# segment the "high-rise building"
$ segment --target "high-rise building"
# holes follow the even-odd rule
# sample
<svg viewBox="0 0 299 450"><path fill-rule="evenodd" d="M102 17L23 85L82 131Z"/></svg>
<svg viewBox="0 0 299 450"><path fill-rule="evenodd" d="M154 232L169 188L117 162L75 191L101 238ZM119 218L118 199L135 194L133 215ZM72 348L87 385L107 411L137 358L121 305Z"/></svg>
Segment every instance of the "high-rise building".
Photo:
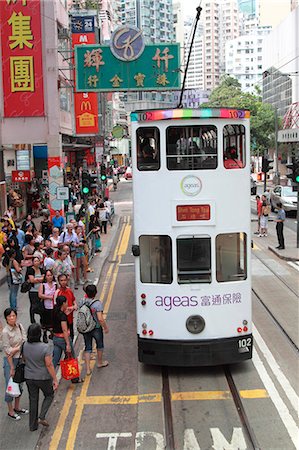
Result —
<svg viewBox="0 0 299 450"><path fill-rule="evenodd" d="M186 89L192 89L203 90L204 88L203 58L203 31L204 29L202 24L198 24L194 39L194 40L190 57L187 75L186 80ZM192 29L193 19L189 18L184 24L184 53L184 68L185 70L187 59L189 54L191 42Z"/></svg>
<svg viewBox="0 0 299 450"><path fill-rule="evenodd" d="M240 12L245 14L246 15L251 16L255 16L257 13L257 0L238 0L238 4Z"/></svg>
<svg viewBox="0 0 299 450"><path fill-rule="evenodd" d="M278 109L278 115L282 117L291 105L299 102L299 79L298 75L299 69L298 46L299 12L299 8L295 8L271 33L265 38L263 46L263 101L271 104Z"/></svg>
<svg viewBox="0 0 299 450"><path fill-rule="evenodd" d="M266 34L268 34L271 30L257 27L256 30L249 34L241 36L233 40L228 41L226 44L226 73L234 77L239 81L244 92L253 92L256 85L262 79L263 65L262 59L263 51L262 53L263 40Z"/></svg>

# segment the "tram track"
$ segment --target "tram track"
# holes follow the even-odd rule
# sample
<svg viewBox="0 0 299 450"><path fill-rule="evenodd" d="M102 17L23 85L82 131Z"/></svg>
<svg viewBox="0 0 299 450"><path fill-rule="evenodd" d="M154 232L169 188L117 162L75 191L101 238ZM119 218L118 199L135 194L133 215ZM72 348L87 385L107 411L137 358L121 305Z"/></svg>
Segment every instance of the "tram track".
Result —
<svg viewBox="0 0 299 450"><path fill-rule="evenodd" d="M253 287L252 291L259 302L263 307L271 318L274 324L278 327L280 331L285 337L291 345L294 350L298 353L299 349L297 345L280 323L271 310L263 300L261 297ZM298 292L296 291L286 283L282 276L281 276L276 272L261 258L255 254L254 255L272 274L293 294L298 298Z"/></svg>
<svg viewBox="0 0 299 450"><path fill-rule="evenodd" d="M262 450L252 428L247 415L240 395L235 383L229 365L222 366L222 367L227 384L239 417L242 428L247 438L248 442L251 446L252 450ZM175 446L174 426L172 410L172 401L168 367L161 367L162 383L162 397L163 401L164 423L165 447L166 450L178 450Z"/></svg>
<svg viewBox="0 0 299 450"><path fill-rule="evenodd" d="M299 348L298 347L294 341L289 335L287 332L279 322L271 311L265 303L261 298L254 288L252 288L252 292L253 292L257 299L266 311L270 316L272 320L286 338L291 345L294 350L298 353L299 352Z"/></svg>
<svg viewBox="0 0 299 450"><path fill-rule="evenodd" d="M239 392L236 386L229 366L223 366L223 371L233 399L236 408L243 428L245 432L249 442L250 442L253 450L261 450L254 432L251 426L243 405Z"/></svg>
<svg viewBox="0 0 299 450"><path fill-rule="evenodd" d="M298 291L295 290L287 284L283 277L278 274L261 258L255 253L254 252L254 256L272 273L281 281L284 285L285 286L298 298L299 298Z"/></svg>

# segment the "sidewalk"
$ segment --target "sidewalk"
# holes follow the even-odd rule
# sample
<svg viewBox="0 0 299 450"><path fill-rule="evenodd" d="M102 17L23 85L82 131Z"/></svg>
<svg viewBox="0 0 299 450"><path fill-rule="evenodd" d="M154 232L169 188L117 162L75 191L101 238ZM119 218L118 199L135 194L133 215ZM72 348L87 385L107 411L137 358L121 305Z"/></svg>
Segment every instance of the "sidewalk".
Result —
<svg viewBox="0 0 299 450"><path fill-rule="evenodd" d="M252 235L253 242L259 247L265 250L267 249L274 253L278 258L288 261L299 261L299 249L296 247L297 243L297 239L296 232L292 230L286 226L284 227L285 250L279 250L276 248L278 245L278 241L276 231L276 214L271 213L269 218L268 227L268 237L260 237L256 234ZM252 214L251 218L253 233L257 231L257 218L256 214Z"/></svg>
<svg viewBox="0 0 299 450"><path fill-rule="evenodd" d="M1 437L0 446L0 450L6 450L10 449L17 450L28 450L36 448L37 443L40 437L40 431L35 433L30 433L28 427L28 416L24 416L17 424L7 418L7 408L4 402L4 377L0 376L0 391L2 394L2 405L0 411L0 433ZM119 234L120 216L113 216L113 227L107 226L107 235L101 234L102 248L102 252L94 257L90 263L90 267L95 271L88 273L88 278L90 278L92 283L98 284L104 264L108 258L112 248L118 238ZM18 320L22 323L26 330L30 324L29 315L29 304L28 293L23 294L19 292L18 297ZM4 321L3 316L4 309L9 306L8 297L8 287L6 281L0 288L1 310L1 320L2 326ZM29 404L27 388L25 387L21 402L21 407L28 408ZM85 295L81 285L78 290L74 291L76 299L79 300ZM1 352L0 357L3 358L3 352Z"/></svg>

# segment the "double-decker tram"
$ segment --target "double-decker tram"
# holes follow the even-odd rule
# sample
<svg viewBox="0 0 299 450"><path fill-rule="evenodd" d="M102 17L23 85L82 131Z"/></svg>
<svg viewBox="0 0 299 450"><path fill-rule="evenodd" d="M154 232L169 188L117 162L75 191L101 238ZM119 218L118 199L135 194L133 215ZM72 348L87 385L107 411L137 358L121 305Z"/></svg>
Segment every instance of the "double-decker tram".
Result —
<svg viewBox="0 0 299 450"><path fill-rule="evenodd" d="M139 111L131 113L132 129L133 194L134 212L134 241L132 249L135 260L138 347L139 361L149 364L176 366L195 366L225 364L243 361L252 357L251 289L250 262L251 245L250 232L250 148L249 111L224 108L203 108L198 110L182 109Z"/></svg>

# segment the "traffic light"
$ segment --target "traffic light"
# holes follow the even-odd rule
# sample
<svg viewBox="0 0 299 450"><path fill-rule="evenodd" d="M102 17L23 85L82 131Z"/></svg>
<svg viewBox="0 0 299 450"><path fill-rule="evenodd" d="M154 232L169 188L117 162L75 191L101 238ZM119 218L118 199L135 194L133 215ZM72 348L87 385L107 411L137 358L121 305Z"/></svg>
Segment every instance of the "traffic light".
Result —
<svg viewBox="0 0 299 450"><path fill-rule="evenodd" d="M287 174L287 178L291 179L294 184L299 184L299 157L292 157L292 162L291 164L287 164L286 167L291 170L292 170L292 173Z"/></svg>
<svg viewBox="0 0 299 450"><path fill-rule="evenodd" d="M101 181L104 182L106 181L107 177L106 172L106 168L104 164L102 164L101 167Z"/></svg>
<svg viewBox="0 0 299 450"><path fill-rule="evenodd" d="M88 195L90 192L90 177L88 171L86 171L86 170L82 172L82 191L83 195Z"/></svg>
<svg viewBox="0 0 299 450"><path fill-rule="evenodd" d="M90 189L94 189L98 187L98 177L97 173L93 173L89 175L90 181Z"/></svg>
<svg viewBox="0 0 299 450"><path fill-rule="evenodd" d="M110 160L110 165L113 166L115 165L115 160L113 159Z"/></svg>
<svg viewBox="0 0 299 450"><path fill-rule="evenodd" d="M270 156L266 155L262 157L262 172L265 173L266 173L273 169L273 166L269 164L273 163L274 160L269 158L269 157Z"/></svg>

